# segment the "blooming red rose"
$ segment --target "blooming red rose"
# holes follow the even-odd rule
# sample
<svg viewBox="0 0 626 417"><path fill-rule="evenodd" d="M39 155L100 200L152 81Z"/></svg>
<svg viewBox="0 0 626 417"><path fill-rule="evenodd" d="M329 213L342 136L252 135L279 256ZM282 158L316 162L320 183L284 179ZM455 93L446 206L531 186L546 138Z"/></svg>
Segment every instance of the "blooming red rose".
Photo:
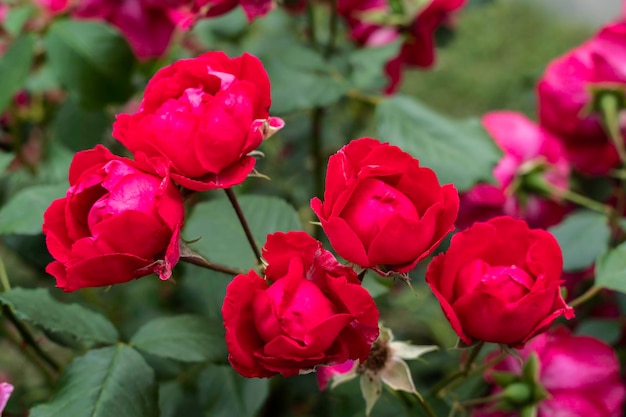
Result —
<svg viewBox="0 0 626 417"><path fill-rule="evenodd" d="M557 58L549 64L537 87L540 121L543 126L557 135L563 142L575 167L587 174L605 174L620 162L615 148L605 132L598 113L587 114L592 95L589 87L594 85L617 86L626 87L626 23L622 22L604 27L595 37L561 57ZM626 125L622 124L622 132L626 134Z"/></svg>
<svg viewBox="0 0 626 417"><path fill-rule="evenodd" d="M69 176L70 187L65 197L54 201L44 214L43 230L49 251L55 259L45 270L56 278L57 286L68 292L87 287L94 287L126 282L153 272L158 273L161 279L169 278L172 269L179 259L179 237L184 215L183 199L174 184L168 177L162 178L143 172L134 161L112 155L104 146L99 145L94 149L80 152L76 154L70 167Z"/></svg>
<svg viewBox="0 0 626 417"><path fill-rule="evenodd" d="M268 112L271 103L269 79L261 62L254 56L247 54L232 59L221 52L209 52L196 58L180 60L158 71L147 85L140 109L135 114L119 114L114 125L113 136L125 145L133 154L145 154L160 175L165 167L170 166L173 179L185 187L197 191L229 187L241 183L254 168L255 160L249 153L257 148L262 141L284 125L281 119L270 117Z"/></svg>
<svg viewBox="0 0 626 417"><path fill-rule="evenodd" d="M527 119L524 115L509 111L490 112L482 118L482 123L492 138L505 154L492 172L499 184L480 184L460 195L460 209L456 224L461 229L468 227L475 221L484 221L500 215L508 215L526 220L531 227L547 228L561 221L568 208L564 205L532 194L528 195L523 189L518 190L511 187L515 180L520 180L527 170L541 167L541 178L551 185L563 190L567 190L569 181L570 165L561 142L549 132ZM523 176L520 182L523 188Z"/></svg>
<svg viewBox="0 0 626 417"><path fill-rule="evenodd" d="M222 310L230 363L237 372L246 377L269 377L277 374L292 376L312 369L316 366L341 363L351 359L367 360L372 342L378 337L378 311L372 298L362 286L353 270L338 263L330 252L323 249L322 244L303 232L269 234L262 253L268 264L264 279L253 270L246 275L237 275L228 286Z"/></svg>
<svg viewBox="0 0 626 417"><path fill-rule="evenodd" d="M426 281L439 301L443 311L455 331L464 343L470 344L474 340L520 346L533 336L546 329L553 320L562 315L569 319L575 315L573 309L565 304L560 291L562 267L562 253L556 240L549 232L539 229L530 229L524 221L503 216L492 219L484 223L478 223L454 236L447 252L434 258L427 270Z"/></svg>
<svg viewBox="0 0 626 417"><path fill-rule="evenodd" d="M336 252L350 262L366 268L380 266L402 273L410 270L422 259L429 255L452 229L458 212L459 203L457 190L451 185L440 185L435 174L431 169L419 166L419 161L397 147L369 138L362 138L350 142L329 159L323 203L318 197L311 200L311 207L320 219L323 228Z"/></svg>
<svg viewBox="0 0 626 417"><path fill-rule="evenodd" d="M557 416L578 417L621 417L626 390L620 378L619 361L613 349L605 343L592 337L571 335L566 328L558 328L551 332L542 334L532 339L519 354L522 359L527 359L531 353L535 353L539 360L539 382L549 395L537 404L537 417L553 417ZM497 371L521 375L522 371L519 359L509 356L493 369ZM492 411L489 406L477 410L471 415L474 417L516 417L520 413ZM490 381L491 369L484 376ZM500 392L498 388L494 393Z"/></svg>

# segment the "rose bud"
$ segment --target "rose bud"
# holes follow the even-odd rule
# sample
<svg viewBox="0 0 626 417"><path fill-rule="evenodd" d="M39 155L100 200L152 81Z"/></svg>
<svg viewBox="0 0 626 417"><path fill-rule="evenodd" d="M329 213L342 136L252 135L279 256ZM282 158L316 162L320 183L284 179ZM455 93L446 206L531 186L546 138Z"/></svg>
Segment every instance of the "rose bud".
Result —
<svg viewBox="0 0 626 417"><path fill-rule="evenodd" d="M338 263L331 253L323 249L322 244L303 232L269 234L262 253L268 265L265 272L265 280L252 270L246 275L237 275L228 286L222 310L229 354L229 361L235 370L245 377L268 377L279 374L287 377L310 371L317 365L334 365L352 359L366 360L372 344L378 336L378 310L368 291L361 286L356 274L351 268Z"/></svg>
<svg viewBox="0 0 626 417"><path fill-rule="evenodd" d="M261 142L283 126L282 119L270 117L268 112L271 103L269 78L261 62L254 56L247 54L232 59L221 52L209 52L196 58L180 60L158 71L148 84L139 110L133 114L119 114L114 124L113 136L121 142L139 159L137 154L144 154L159 174L169 165L172 178L181 185L189 189L199 191L221 188L228 188L244 181L255 165L255 158L248 154L259 146Z"/></svg>
<svg viewBox="0 0 626 417"><path fill-rule="evenodd" d="M527 361L532 354L536 354L538 361L538 382L548 395L535 405L538 417L570 416L622 417L622 408L626 391L620 377L619 363L616 353L609 345L593 337L571 335L566 328L558 328L551 332L539 335L528 342L524 348L518 352L520 357ZM491 382L495 371L501 375L508 373L521 377L522 369L519 359L510 355L492 369L486 372L485 378ZM513 417L521 415L514 411L498 411L490 404L473 411L472 417ZM494 394L498 395L503 390L499 387L495 387ZM520 409L519 405L511 408Z"/></svg>
<svg viewBox="0 0 626 417"><path fill-rule="evenodd" d="M365 268L381 266L385 269L401 273L408 272L421 260L430 254L453 228L458 211L459 203L457 190L451 184L441 187L433 170L419 166L419 161L397 147L369 138L362 138L350 142L329 159L323 203L318 197L311 200L311 207L320 219L323 228L336 252L348 261Z"/></svg>
<svg viewBox="0 0 626 417"><path fill-rule="evenodd" d="M531 227L547 228L560 222L567 211L567 206L538 195L527 189L524 182L526 175L539 175L548 184L562 190L567 190L569 181L570 166L564 149L559 139L546 130L530 121L522 114L509 111L490 112L482 118L482 123L494 141L502 150L504 155L492 172L498 184L480 184L460 195L460 209L456 224L458 228L463 229L469 226L475 221L484 221L500 215L508 215L526 220Z"/></svg>
<svg viewBox="0 0 626 417"><path fill-rule="evenodd" d="M75 155L69 170L70 187L65 197L54 201L44 214L43 230L49 252L56 260L47 266L46 271L56 278L57 286L67 292L86 287L96 287L122 283L155 272L163 279L169 278L173 267L179 259L179 237L184 215L183 200L176 186L168 177L162 178L145 172L133 161L113 155L105 147L98 145L94 149L80 152Z"/></svg>
<svg viewBox="0 0 626 417"><path fill-rule="evenodd" d="M448 251L434 258L426 271L426 281L439 301L443 311L455 331L464 343L469 344L474 340L520 346L533 336L543 331L560 315L570 319L575 315L573 309L565 304L560 289L563 260L560 248L555 238L545 230L529 228L526 222L505 216L494 218L484 223L477 223L452 237Z"/></svg>
<svg viewBox="0 0 626 417"><path fill-rule="evenodd" d="M606 174L619 163L617 151L605 131L599 113L591 112L592 86L617 86L626 87L626 72L622 70L626 62L626 23L622 22L604 27L595 37L551 62L546 69L544 74L537 87L540 122L544 127L553 132L563 141L572 163L581 172L594 175ZM626 125L622 125L622 134L626 133Z"/></svg>

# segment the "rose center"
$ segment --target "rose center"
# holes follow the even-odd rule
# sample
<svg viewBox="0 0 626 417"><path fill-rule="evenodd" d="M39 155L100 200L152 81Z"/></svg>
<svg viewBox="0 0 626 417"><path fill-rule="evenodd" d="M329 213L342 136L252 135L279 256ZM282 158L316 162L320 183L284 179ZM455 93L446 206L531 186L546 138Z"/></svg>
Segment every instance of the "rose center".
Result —
<svg viewBox="0 0 626 417"><path fill-rule="evenodd" d="M515 265L507 266L491 266L482 260L478 260L468 264L461 268L457 277L455 288L457 297L481 288L492 293L497 293L499 297L508 302L515 302L530 292L533 286L535 281L531 275L521 268Z"/></svg>
<svg viewBox="0 0 626 417"><path fill-rule="evenodd" d="M419 221L419 215L414 205L408 197L392 186L378 179L367 179L360 182L356 188L349 202L340 215L350 226L360 239L367 249L374 238L392 217L401 216L408 220Z"/></svg>
<svg viewBox="0 0 626 417"><path fill-rule="evenodd" d="M377 372L381 371L385 366L391 354L389 347L387 342L381 342L380 340L376 340L373 344L371 348L370 353L367 359L362 366L365 369L370 371Z"/></svg>

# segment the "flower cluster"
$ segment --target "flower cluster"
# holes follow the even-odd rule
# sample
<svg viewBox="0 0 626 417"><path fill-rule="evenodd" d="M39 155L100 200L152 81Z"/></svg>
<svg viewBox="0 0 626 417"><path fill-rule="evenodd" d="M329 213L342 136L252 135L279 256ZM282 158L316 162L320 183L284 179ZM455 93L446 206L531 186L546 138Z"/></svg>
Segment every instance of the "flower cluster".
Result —
<svg viewBox="0 0 626 417"><path fill-rule="evenodd" d="M155 272L163 279L167 279L180 256L179 237L184 218L184 206L180 187L195 190L231 187L244 181L254 167L255 159L247 155L284 124L281 120L269 116L270 99L269 80L261 62L248 54L232 59L220 52L211 52L194 59L182 60L157 72L147 87L141 106L136 113L119 115L113 133L135 155L135 161L115 156L102 146L77 153L70 168L69 177L70 187L65 198L54 201L44 215L43 229L49 250L56 260L46 267L48 272L56 278L58 287L70 292L85 287L103 286L125 282Z"/></svg>

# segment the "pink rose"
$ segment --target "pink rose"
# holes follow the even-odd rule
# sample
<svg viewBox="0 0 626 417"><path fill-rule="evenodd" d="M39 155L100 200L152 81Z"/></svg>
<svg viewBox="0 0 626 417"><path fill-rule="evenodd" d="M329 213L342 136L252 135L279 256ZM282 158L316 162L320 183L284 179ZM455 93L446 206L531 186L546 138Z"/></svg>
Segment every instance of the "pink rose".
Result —
<svg viewBox="0 0 626 417"><path fill-rule="evenodd" d="M626 23L621 22L604 27L595 37L550 63L537 87L540 122L542 126L556 134L563 142L573 165L582 172L594 175L604 174L617 165L619 161L615 148L605 132L598 114L585 114L592 96L589 88L595 85L610 85L626 86ZM622 131L626 134L626 125L622 123Z"/></svg>
<svg viewBox="0 0 626 417"><path fill-rule="evenodd" d="M539 382L550 396L538 403L538 417L553 417L557 416L580 417L621 417L623 403L626 391L624 385L621 381L618 358L612 348L603 342L592 337L571 335L567 329L559 328L551 332L542 334L530 341L519 353L524 360L532 353L536 353L539 360ZM513 373L517 375L521 374L521 367L518 359L509 356L493 369L497 371ZM514 412L494 412L488 406L473 412L472 417L512 417L519 415ZM488 370L485 378L491 380Z"/></svg>
<svg viewBox="0 0 626 417"><path fill-rule="evenodd" d="M544 167L541 176L546 182L560 189L567 190L569 180L570 166L561 142L553 135L541 127L536 125L521 114L508 111L490 112L482 118L483 124L492 138L505 154L493 171L494 176L498 182L498 185L480 184L460 195L460 210L456 225L461 229L468 227L475 221L484 221L500 215L508 215L526 220L531 227L546 228L560 222L568 210L565 205L534 195L518 195L510 187L517 177L523 174L531 163Z"/></svg>
<svg viewBox="0 0 626 417"><path fill-rule="evenodd" d="M377 267L402 273L410 271L421 260L430 254L452 229L458 210L458 193L453 185L440 185L435 174L431 169L419 166L419 161L399 148L371 138L361 138L352 141L330 157L326 177L326 185L323 202L317 197L311 200L311 207L318 217L331 244L338 254L350 262L365 268Z"/></svg>
<svg viewBox="0 0 626 417"><path fill-rule="evenodd" d="M141 106L136 113L118 115L113 130L113 136L125 145L136 157L140 154L145 155L160 174L169 166L174 180L186 188L198 191L230 187L243 182L254 167L256 159L248 154L259 146L261 142L283 126L282 119L268 116L271 103L269 78L260 60L252 55L247 54L231 59L222 52L208 52L196 58L180 60L158 71L147 85Z"/></svg>
<svg viewBox="0 0 626 417"><path fill-rule="evenodd" d="M426 281L437 298L446 317L463 342L470 345L474 340L520 346L535 335L543 331L558 317L573 318L574 310L565 304L560 291L562 267L562 253L556 240L549 232L539 229L530 229L525 222L508 217L496 217L484 223L476 223L471 227L453 236L448 251L435 257L429 265L426 274Z"/></svg>
<svg viewBox="0 0 626 417"><path fill-rule="evenodd" d="M1 415L14 389L14 387L10 384L5 382L1 382L3 383L0 383L0 415Z"/></svg>
<svg viewBox="0 0 626 417"><path fill-rule="evenodd" d="M70 167L69 176L70 187L65 197L54 201L44 214L43 230L48 249L55 259L45 270L56 278L57 286L67 292L86 287L105 286L125 282L155 272L163 279L169 278L172 269L179 259L179 237L184 215L183 200L177 188L168 176L162 178L142 171L139 165L133 161L113 155L100 144L94 149L76 153Z"/></svg>
<svg viewBox="0 0 626 417"><path fill-rule="evenodd" d="M366 360L372 344L378 336L378 310L368 291L361 286L356 274L352 269L337 262L330 252L323 249L322 244L303 232L291 232L270 234L263 249L263 255L268 265L263 279L254 270L245 275L237 275L228 286L222 310L229 354L229 361L235 370L245 377L268 377L278 374L288 377L311 370L316 366L342 363L350 359Z"/></svg>

